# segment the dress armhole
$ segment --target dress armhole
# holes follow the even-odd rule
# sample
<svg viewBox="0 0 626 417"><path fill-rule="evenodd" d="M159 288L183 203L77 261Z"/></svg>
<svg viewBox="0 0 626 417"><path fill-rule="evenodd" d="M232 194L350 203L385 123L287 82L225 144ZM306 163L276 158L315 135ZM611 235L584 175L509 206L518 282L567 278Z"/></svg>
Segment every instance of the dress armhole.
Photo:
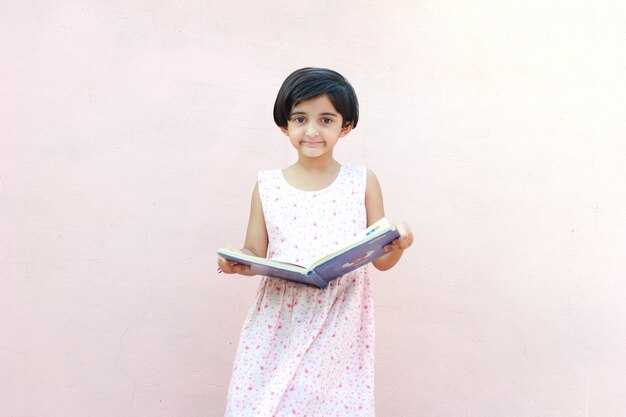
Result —
<svg viewBox="0 0 626 417"><path fill-rule="evenodd" d="M362 171L361 173L362 183L362 190L363 200L365 201L366 192L367 188L367 179L368 175L367 174L368 170L367 166L362 166L360 167Z"/></svg>

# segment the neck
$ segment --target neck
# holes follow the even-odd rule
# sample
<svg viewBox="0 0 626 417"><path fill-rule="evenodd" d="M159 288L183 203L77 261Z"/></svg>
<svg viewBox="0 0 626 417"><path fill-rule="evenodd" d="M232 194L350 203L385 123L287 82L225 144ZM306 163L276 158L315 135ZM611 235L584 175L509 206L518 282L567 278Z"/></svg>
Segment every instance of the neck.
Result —
<svg viewBox="0 0 626 417"><path fill-rule="evenodd" d="M309 171L326 171L335 170L340 164L330 155L326 158L307 158L299 157L297 164L303 169Z"/></svg>

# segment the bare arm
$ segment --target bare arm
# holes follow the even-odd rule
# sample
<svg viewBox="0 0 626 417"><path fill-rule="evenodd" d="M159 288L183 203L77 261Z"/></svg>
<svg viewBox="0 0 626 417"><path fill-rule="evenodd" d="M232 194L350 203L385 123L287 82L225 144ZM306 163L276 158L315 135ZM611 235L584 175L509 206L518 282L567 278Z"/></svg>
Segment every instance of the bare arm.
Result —
<svg viewBox="0 0 626 417"><path fill-rule="evenodd" d="M400 233L400 237L385 248L389 253L372 262L377 269L383 271L390 269L398 262L402 255L404 250L412 244L413 240L413 235L407 223L402 222L397 224L397 228ZM367 227L384 217L384 207L382 193L377 177L372 171L368 169L365 201L367 216Z"/></svg>
<svg viewBox="0 0 626 417"><path fill-rule="evenodd" d="M244 246L240 251L247 254L260 257L266 257L268 244L268 239L262 205L259 194L257 182L254 188L252 195L249 221ZM218 256L218 267L225 273L237 273L245 275L252 275L247 273L248 267L225 259Z"/></svg>

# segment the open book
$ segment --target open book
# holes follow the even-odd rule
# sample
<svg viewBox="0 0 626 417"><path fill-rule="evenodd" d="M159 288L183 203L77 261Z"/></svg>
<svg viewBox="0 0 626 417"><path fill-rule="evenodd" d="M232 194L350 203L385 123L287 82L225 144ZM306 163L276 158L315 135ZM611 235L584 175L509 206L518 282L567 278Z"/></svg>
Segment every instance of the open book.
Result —
<svg viewBox="0 0 626 417"><path fill-rule="evenodd" d="M329 282L378 258L385 255L384 247L401 236L394 226L391 226L387 220L383 218L366 229L344 245L341 249L325 256L308 267L244 254L238 251L223 248L218 250L218 255L226 259L242 264L250 266L249 273L284 279L312 285L321 288L325 288Z"/></svg>

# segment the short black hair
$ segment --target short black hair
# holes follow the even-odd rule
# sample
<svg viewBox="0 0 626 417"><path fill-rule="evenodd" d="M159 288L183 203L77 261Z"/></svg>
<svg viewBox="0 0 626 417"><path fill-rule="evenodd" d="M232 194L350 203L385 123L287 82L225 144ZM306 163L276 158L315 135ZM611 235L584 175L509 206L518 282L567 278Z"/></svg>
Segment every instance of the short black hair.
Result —
<svg viewBox="0 0 626 417"><path fill-rule="evenodd" d="M336 110L341 114L343 121L343 128L351 125L354 129L358 123L359 107L355 91L345 77L333 70L322 68L305 67L295 71L286 78L279 91L275 102L273 114L275 122L279 127L286 128L293 106L325 94L329 99Z"/></svg>

